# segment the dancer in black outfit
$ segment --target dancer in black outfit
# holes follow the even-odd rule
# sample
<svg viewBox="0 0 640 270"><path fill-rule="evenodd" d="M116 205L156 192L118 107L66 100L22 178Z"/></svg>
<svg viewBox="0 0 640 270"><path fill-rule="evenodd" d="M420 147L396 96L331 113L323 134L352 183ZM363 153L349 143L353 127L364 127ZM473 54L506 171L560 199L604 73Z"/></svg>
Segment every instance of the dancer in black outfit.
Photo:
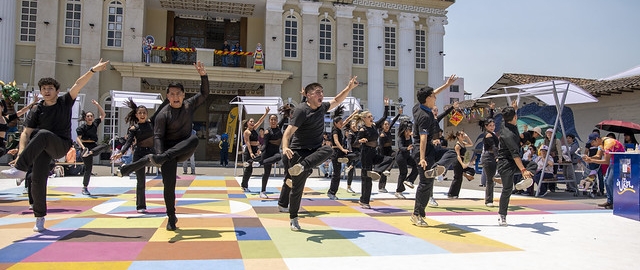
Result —
<svg viewBox="0 0 640 270"><path fill-rule="evenodd" d="M306 101L295 109L290 123L283 135L282 147L286 172L285 179L292 179L292 188L285 184L283 185L278 203L279 208L284 208L289 204L290 229L296 231L301 229L298 220L298 213L306 180L316 166L327 160L332 153L331 147L323 146L324 116L327 112L341 104L352 89L356 87L358 83L354 75L350 81L347 87L339 93L329 102L323 102L323 88L319 83L311 83L304 88Z"/></svg>
<svg viewBox="0 0 640 270"><path fill-rule="evenodd" d="M333 200L338 200L336 194L339 186L341 173L342 163L349 163L347 156L349 152L346 147L346 141L342 130L345 122L349 123L354 116L359 112L356 110L345 120L342 119L342 115L344 111L344 105L339 105L334 112L332 132L331 137L333 152L331 160L333 168L333 174L331 180L330 187L327 193L328 197Z"/></svg>
<svg viewBox="0 0 640 270"><path fill-rule="evenodd" d="M360 160L361 154L360 155L361 143L357 140L358 122L353 120L346 125L348 125L345 129L345 135L346 135L349 153L347 154L348 162L345 169L345 173L347 176L347 192L352 193L356 193L351 187L352 182L355 175L355 171L354 168Z"/></svg>
<svg viewBox="0 0 640 270"><path fill-rule="evenodd" d="M244 192L251 192L248 188L248 182L251 175L253 171L253 162L259 162L261 154L259 138L258 139L259 135L255 128L261 126L269 111L270 111L269 107L265 107L265 112L257 122L252 118L243 121L243 139L245 146L243 154L244 163L243 164L244 169L241 183L241 187Z"/></svg>
<svg viewBox="0 0 640 270"><path fill-rule="evenodd" d="M154 153L153 146L153 122L155 119L155 115L148 119L148 111L146 107L142 105L138 106L131 98L124 104L132 110L125 116L125 122L131 125L128 131L127 140L119 153L114 155L111 159L116 160L122 157L123 153L126 153L130 147L134 147L132 164L124 165L117 171L118 176L128 175L132 172L131 168L139 168L135 171L137 180L136 191L136 210L140 213L146 213L146 201L145 194L146 184L145 167L141 167L136 163L141 162L146 165L149 162L143 157ZM156 111L156 113L159 111L168 103L164 102ZM135 147L133 145L135 141Z"/></svg>
<svg viewBox="0 0 640 270"><path fill-rule="evenodd" d="M395 154L392 148L392 139L391 128L402 114L404 108L400 107L397 114L390 122L385 119L380 127L380 133L378 141L378 153L381 155L391 157L392 161L388 165L384 166L377 166L376 171L382 172L378 187L380 193L385 193L389 192L386 189L387 177L390 173L390 169L392 168L395 158ZM388 98L385 98L385 111L389 106Z"/></svg>
<svg viewBox="0 0 640 270"><path fill-rule="evenodd" d="M266 188L273 164L278 162L283 158L280 152L280 148L282 140L282 126L286 120L284 116L278 123L278 119L277 115L269 115L269 122L270 125L265 132L264 137L264 143L260 162L264 167L260 197L265 199L268 198L266 192Z"/></svg>
<svg viewBox="0 0 640 270"><path fill-rule="evenodd" d="M397 140L398 150L396 154L395 161L398 166L399 173L397 183L397 187L394 196L399 199L407 199L402 193L406 190L405 185L409 187L414 188L413 184L418 175L417 166L415 160L411 157L411 152L413 148L413 142L412 138L413 134L412 129L413 124L409 121L402 121L399 126L397 134ZM411 173L407 175L408 171L408 167L411 167Z"/></svg>
<svg viewBox="0 0 640 270"><path fill-rule="evenodd" d="M52 159L57 159L66 155L72 145L71 132L71 119L73 105L80 91L95 73L106 69L108 62L101 61L79 78L66 94L59 96L60 85L54 78L42 78L38 83L43 100L26 116L23 133L21 133L18 157L15 161L15 167L1 172L7 176L14 178L25 178L27 170L32 169L31 182L31 189L34 205L33 209L36 222L33 231L40 232L44 230L45 217L47 213L46 197L47 189L47 183Z"/></svg>
<svg viewBox="0 0 640 270"><path fill-rule="evenodd" d="M7 108L3 99L0 103L0 112L2 112L0 119L0 157L7 153L7 145L5 141L6 133L9 129L9 123L17 119L36 106L39 100L37 92L33 94L34 98L32 102L15 113L7 115L5 115ZM24 179L17 179L20 183L19 182L18 187Z"/></svg>
<svg viewBox="0 0 640 270"><path fill-rule="evenodd" d="M448 194L447 193L449 199L457 199L461 188L463 173L465 176L469 181L473 180L473 176L469 177L467 176L469 171L474 169L470 167L464 161L464 157L466 153L466 148L474 145L473 143L467 134L462 131L458 131L454 133L450 133L447 137L447 139L452 141L455 140L456 142L454 148L454 150L456 153L457 162L453 164L454 176ZM472 172L475 174L475 171Z"/></svg>
<svg viewBox="0 0 640 270"><path fill-rule="evenodd" d="M91 195L88 190L88 186L92 173L93 161L93 157L109 149L109 145L105 144L98 144L98 128L100 124L106 116L106 114L103 109L96 100L91 100L98 110L100 115L98 119L95 119L93 112L82 112L81 120L85 122L76 129L77 135L76 141L83 150L82 155L84 166L84 170L82 194L85 195Z"/></svg>
<svg viewBox="0 0 640 270"><path fill-rule="evenodd" d="M380 155L377 150L379 134L376 125L383 122L386 117L381 118L377 123L374 123L372 114L368 111L364 111L354 118L363 122L362 126L357 133L358 140L361 144L361 160L362 164L361 177L362 186L361 191L361 195L359 203L363 209L370 209L370 203L372 187L372 181L381 179L380 172L374 170L374 166L378 165L378 168L384 168L393 162L392 157Z"/></svg>
<svg viewBox="0 0 640 270"><path fill-rule="evenodd" d="M135 171L149 165L160 167L164 186L164 196L166 211L168 219L166 229L172 231L176 230L177 219L175 205L175 193L177 169L177 164L188 159L195 151L198 145L198 137L192 134L193 116L196 109L205 103L209 94L209 79L204 64L199 61L193 64L201 78L200 92L185 100L185 91L183 85L179 83L172 83L167 87L166 100L168 106L162 107L156 114L154 125L154 154L147 155L138 161L135 166L130 166L127 171Z"/></svg>
<svg viewBox="0 0 640 270"><path fill-rule="evenodd" d="M495 183L493 179L496 173L496 167L497 165L496 160L499 142L497 135L494 133L495 129L494 112L494 104L493 101L490 105L488 118L479 122L481 129L485 134L483 137L483 151L481 156L482 172L482 177L486 179L485 190L485 205L488 207L494 207L493 199Z"/></svg>

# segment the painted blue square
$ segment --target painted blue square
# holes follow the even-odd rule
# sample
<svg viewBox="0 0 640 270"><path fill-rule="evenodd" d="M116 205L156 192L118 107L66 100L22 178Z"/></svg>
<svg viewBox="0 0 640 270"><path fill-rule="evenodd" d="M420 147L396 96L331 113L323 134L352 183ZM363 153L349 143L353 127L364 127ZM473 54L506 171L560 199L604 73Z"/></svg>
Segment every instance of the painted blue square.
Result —
<svg viewBox="0 0 640 270"><path fill-rule="evenodd" d="M14 263L19 262L28 257L39 251L54 242L39 242L37 243L16 243L8 246L0 250L0 263Z"/></svg>
<svg viewBox="0 0 640 270"><path fill-rule="evenodd" d="M246 198L248 197L244 194L228 194L228 197L231 198Z"/></svg>
<svg viewBox="0 0 640 270"><path fill-rule="evenodd" d="M264 227L235 227L236 232L236 236L238 240L238 241L249 240L271 240L271 239L268 233L265 229Z"/></svg>

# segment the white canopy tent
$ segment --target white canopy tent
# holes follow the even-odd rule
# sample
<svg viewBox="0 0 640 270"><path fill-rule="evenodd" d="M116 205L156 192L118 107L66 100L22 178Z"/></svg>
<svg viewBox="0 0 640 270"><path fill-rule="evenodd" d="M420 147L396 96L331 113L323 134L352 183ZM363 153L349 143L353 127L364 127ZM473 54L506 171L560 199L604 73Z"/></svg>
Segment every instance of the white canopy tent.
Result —
<svg viewBox="0 0 640 270"><path fill-rule="evenodd" d="M236 154L234 168L234 174L236 174L238 157L238 153L240 153L240 149L242 133L243 107L247 114L264 114L266 106L270 108L270 113L274 114L278 114L278 108L283 105L283 100L279 97L267 97L245 96L237 96L231 100L229 104L238 104L238 132L236 136Z"/></svg>
<svg viewBox="0 0 640 270"><path fill-rule="evenodd" d="M163 102L161 93L151 93L135 92L123 91L111 90L111 120L112 126L111 135L112 149L115 148L116 127L115 123L116 111L120 108L126 108L125 101L130 98L139 106L144 106L150 109L155 109ZM111 171L113 174L114 165L115 164L111 163Z"/></svg>
<svg viewBox="0 0 640 270"><path fill-rule="evenodd" d="M490 99L503 97L507 98L508 104L511 104L511 98L514 97L519 101L521 97L534 97L551 106L556 106L557 112L552 134L556 134L559 124L562 131L563 137L567 137L563 122L560 121L565 104L577 104L598 102L598 99L580 87L570 82L562 80L553 80L521 85L503 87L505 94L501 94L481 97L475 100L486 99ZM544 164L549 160L550 150L545 157ZM540 185L538 185L535 196L539 196ZM542 183L543 174L541 174L539 183ZM507 89L516 89L516 92L510 91Z"/></svg>
<svg viewBox="0 0 640 270"><path fill-rule="evenodd" d="M355 110L362 110L362 108L357 98L353 97L346 97L344 101L340 105L344 105L345 111L346 112L352 112ZM322 102L328 102L334 99L336 97L324 97ZM335 110L335 108L330 111L331 112Z"/></svg>

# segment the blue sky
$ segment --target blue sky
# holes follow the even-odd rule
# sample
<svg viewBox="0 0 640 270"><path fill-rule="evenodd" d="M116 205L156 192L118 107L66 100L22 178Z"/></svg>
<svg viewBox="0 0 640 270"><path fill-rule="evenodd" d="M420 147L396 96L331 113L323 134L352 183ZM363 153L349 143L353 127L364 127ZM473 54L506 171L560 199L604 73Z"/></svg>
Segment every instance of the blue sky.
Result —
<svg viewBox="0 0 640 270"><path fill-rule="evenodd" d="M530 1L508 0L459 0L448 9L448 23L445 27L444 47L446 55L444 64L445 76L455 73L465 79L465 90L477 98L483 93L504 73L515 73L575 77L595 79L607 77L640 65L640 18L637 14L640 10L640 1L634 0L540 0Z"/></svg>

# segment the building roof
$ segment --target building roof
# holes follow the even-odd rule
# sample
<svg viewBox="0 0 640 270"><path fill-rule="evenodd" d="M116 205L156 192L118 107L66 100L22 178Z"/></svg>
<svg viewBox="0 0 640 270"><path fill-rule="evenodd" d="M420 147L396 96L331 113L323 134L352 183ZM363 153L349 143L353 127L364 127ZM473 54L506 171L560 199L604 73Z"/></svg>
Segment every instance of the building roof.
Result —
<svg viewBox="0 0 640 270"><path fill-rule="evenodd" d="M602 80L579 78L552 76L524 74L508 73L504 73L481 97L493 96L494 95L505 94L505 87L554 80L562 80L570 82L581 87L595 97L612 95L613 94L620 94L624 92L632 92L640 89L640 75L610 80ZM481 100L467 100L460 103L460 107L484 107L491 99L483 99ZM518 90L513 89L506 91L510 93ZM531 100L531 102L539 102L539 100Z"/></svg>

